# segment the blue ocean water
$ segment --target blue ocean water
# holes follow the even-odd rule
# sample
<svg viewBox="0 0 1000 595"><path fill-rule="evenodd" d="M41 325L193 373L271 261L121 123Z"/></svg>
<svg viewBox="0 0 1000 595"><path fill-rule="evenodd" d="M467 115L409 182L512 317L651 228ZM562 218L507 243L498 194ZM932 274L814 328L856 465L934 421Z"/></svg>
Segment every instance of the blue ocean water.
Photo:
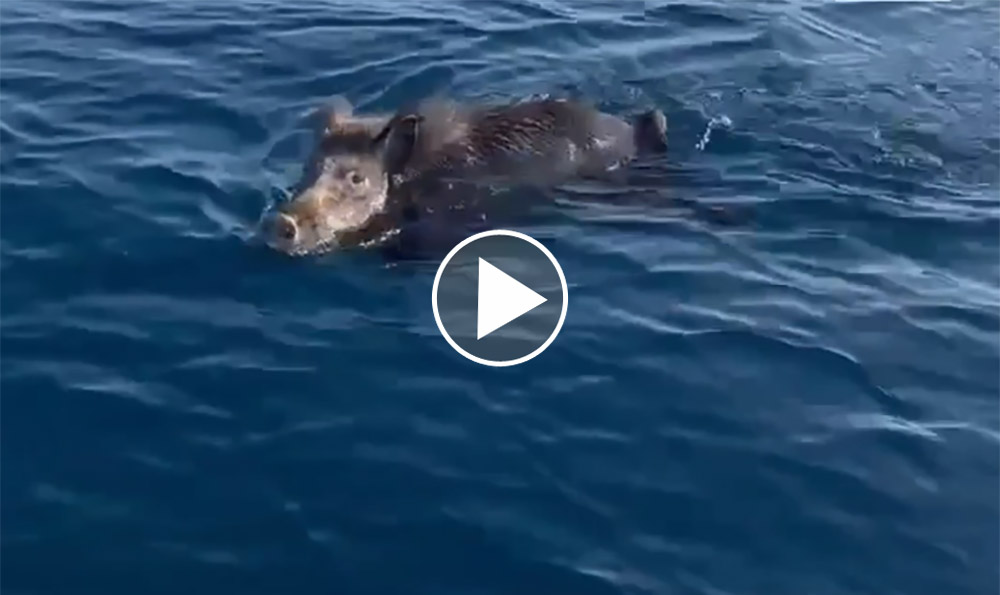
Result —
<svg viewBox="0 0 1000 595"><path fill-rule="evenodd" d="M1000 6L989 0L941 2L451 0L447 2L6 0L0 4L0 243L2 590L6 594L288 593L989 594L998 588L1000 249ZM248 240L261 211L294 179L309 146L305 113L338 93L363 110L384 110L435 91L463 99L502 99L537 94L577 94L619 113L659 105L670 119L670 157L655 166L640 200L611 194L595 202L565 191L556 210L505 225L542 239L565 269L570 289L568 315L559 337L543 355L514 368L486 368L463 359L440 337L430 307L435 258L393 262L369 251L316 259L286 259ZM720 225L675 208L678 200L742 208L752 216L736 225Z"/></svg>

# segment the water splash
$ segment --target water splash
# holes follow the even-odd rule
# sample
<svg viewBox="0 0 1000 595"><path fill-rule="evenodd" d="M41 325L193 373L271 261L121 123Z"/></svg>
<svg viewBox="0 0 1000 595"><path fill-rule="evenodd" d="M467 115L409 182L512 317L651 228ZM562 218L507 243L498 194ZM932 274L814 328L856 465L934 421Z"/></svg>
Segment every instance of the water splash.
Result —
<svg viewBox="0 0 1000 595"><path fill-rule="evenodd" d="M695 147L699 151L704 151L711 138L712 131L717 128L724 128L729 129L733 126L731 119L727 116L723 114L723 115L712 117L707 124L705 131Z"/></svg>

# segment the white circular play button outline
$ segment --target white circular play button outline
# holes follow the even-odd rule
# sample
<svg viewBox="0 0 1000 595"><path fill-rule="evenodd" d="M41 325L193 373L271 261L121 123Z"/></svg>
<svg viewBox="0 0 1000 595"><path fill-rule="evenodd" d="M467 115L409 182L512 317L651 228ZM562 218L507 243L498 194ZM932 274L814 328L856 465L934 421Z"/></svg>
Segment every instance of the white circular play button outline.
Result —
<svg viewBox="0 0 1000 595"><path fill-rule="evenodd" d="M565 275L560 265L552 253L544 246L534 238L523 233L505 229L497 229L477 233L467 238L454 247L445 257L439 266L434 279L432 290L432 308L435 320L439 330L449 344L459 353L466 358L480 364L493 367L508 367L529 361L544 351L553 342L563 326L568 308L568 287ZM559 276L562 292L562 304L559 320L553 331L544 343L529 354L510 360L489 360L473 355L461 347L449 334L442 322L438 307L438 290L441 277L444 270L453 257L464 247L477 240L493 236L504 236L516 238L528 242L544 254L552 264Z"/></svg>

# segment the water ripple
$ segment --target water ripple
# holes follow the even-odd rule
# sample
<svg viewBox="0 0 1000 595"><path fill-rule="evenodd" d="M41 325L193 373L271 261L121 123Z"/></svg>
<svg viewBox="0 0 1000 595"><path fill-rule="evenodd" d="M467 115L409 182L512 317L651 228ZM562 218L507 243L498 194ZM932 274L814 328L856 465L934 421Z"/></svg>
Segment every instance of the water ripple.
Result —
<svg viewBox="0 0 1000 595"><path fill-rule="evenodd" d="M996 584L999 392L1000 269L996 268L1000 139L996 6L990 3L778 2L445 2L430 11L418 2L105 3L86 0L2 3L0 119L3 429L4 592L134 591L171 593L206 588L256 593L348 591L659 593L979 593ZM671 155L641 165L626 189L565 188L553 193L557 207L495 222L542 238L560 259L570 286L570 311L558 340L536 360L501 372L466 363L439 336L428 299L437 258L395 263L363 252L290 262L251 242L251 230L262 209L294 179L307 148L308 114L333 94L344 94L361 110L384 110L431 93L494 99L576 94L621 114L659 105L670 118Z"/></svg>

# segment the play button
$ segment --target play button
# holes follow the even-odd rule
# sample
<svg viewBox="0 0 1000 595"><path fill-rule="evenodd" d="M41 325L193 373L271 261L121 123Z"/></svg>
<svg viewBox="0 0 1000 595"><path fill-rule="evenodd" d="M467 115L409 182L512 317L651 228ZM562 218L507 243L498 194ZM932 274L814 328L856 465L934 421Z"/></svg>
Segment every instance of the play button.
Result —
<svg viewBox="0 0 1000 595"><path fill-rule="evenodd" d="M452 249L439 266L433 287L432 305L438 328L449 344L467 359L489 366L510 366L528 361L544 351L553 341L561 328L567 311L567 284L560 266L551 253L535 239L522 233L506 230L493 230L471 236Z"/></svg>
<svg viewBox="0 0 1000 595"><path fill-rule="evenodd" d="M519 317L545 302L547 299L480 257L478 276L477 336L478 340Z"/></svg>

